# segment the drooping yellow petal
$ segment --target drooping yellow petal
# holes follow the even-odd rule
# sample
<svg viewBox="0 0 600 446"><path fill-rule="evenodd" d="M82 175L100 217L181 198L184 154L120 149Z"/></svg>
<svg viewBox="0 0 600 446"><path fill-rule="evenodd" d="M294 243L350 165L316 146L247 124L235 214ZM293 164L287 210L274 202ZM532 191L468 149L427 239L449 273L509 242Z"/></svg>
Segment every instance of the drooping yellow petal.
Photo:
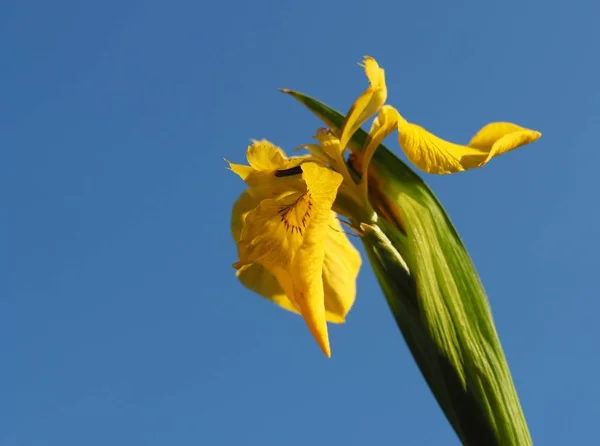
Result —
<svg viewBox="0 0 600 446"><path fill-rule="evenodd" d="M290 195L283 198L262 200L258 207L247 213L238 245L239 262L235 265L238 269L248 264L258 263L275 276L287 296L304 318L311 332L326 355L331 356L327 332L322 274L324 258L324 243L329 230L329 221L331 208L342 179L339 174L314 163L303 163L302 168L302 177L306 184L306 193Z"/></svg>
<svg viewBox="0 0 600 446"><path fill-rule="evenodd" d="M303 167L303 177L307 185L307 194L314 205L309 207L310 215L303 242L293 259L292 281L294 289L293 301L300 310L311 332L326 355L330 357L330 351L327 327L325 320L324 291L322 277L322 272L325 250L324 242L329 230L330 211L343 178L337 173L320 167L313 163L307 163Z"/></svg>
<svg viewBox="0 0 600 446"><path fill-rule="evenodd" d="M355 299L356 278L361 264L360 255L343 232L336 215L332 210L330 214L329 229L325 241L325 255L322 273L326 321L333 323L343 323ZM258 263L241 266L236 275L244 286L289 311L299 314L299 311L286 295L275 276ZM232 235L235 241L239 242L246 215L260 204L260 199L245 192L237 200L232 210L231 227Z"/></svg>
<svg viewBox="0 0 600 446"><path fill-rule="evenodd" d="M371 85L360 96L350 108L340 132L340 149L343 151L354 133L372 116L378 112L385 102L387 98L387 87L385 81L385 73L383 69L379 67L375 59L365 55L363 67Z"/></svg>
<svg viewBox="0 0 600 446"><path fill-rule="evenodd" d="M329 230L325 242L325 254L322 274L323 278L326 312L328 319L333 322L332 317L335 316L339 322L343 322L354 303L356 295L356 281L361 264L361 258L357 249L352 245L347 236L343 231L339 221L332 211L329 221Z"/></svg>
<svg viewBox="0 0 600 446"><path fill-rule="evenodd" d="M357 249L351 244L343 230L335 214L331 212L328 231L324 242L325 250L322 272L322 276L324 292L325 316L327 321L333 323L343 323L355 300L356 294L356 280L361 264L361 258ZM289 311L300 313L287 297L275 277L259 264L244 265L236 274L240 280L245 286Z"/></svg>
<svg viewBox="0 0 600 446"><path fill-rule="evenodd" d="M484 157L484 153L476 149L451 143L441 139L420 126L404 121L400 121L398 125L399 139L399 143L407 157L414 165L428 173L441 174L452 173L465 170L460 161L463 156L478 157Z"/></svg>
<svg viewBox="0 0 600 446"><path fill-rule="evenodd" d="M436 136L420 126L408 122L401 116L398 122L399 143L408 158L419 168L429 173L438 174L447 174L483 166L493 157L511 150L522 145L535 141L541 136L539 132L527 129L508 123L491 123L480 130L471 141L468 146L451 143Z"/></svg>
<svg viewBox="0 0 600 446"><path fill-rule="evenodd" d="M299 311L286 295L275 276L268 271L261 265L257 263L246 265L237 270L236 275L243 285L263 297L273 302L283 308L294 313L299 313Z"/></svg>
<svg viewBox="0 0 600 446"><path fill-rule="evenodd" d="M349 278L355 267L354 260L350 261L345 259L334 259L325 252L324 269L322 274L324 289L325 314L326 322L340 324L345 323L345 317L352 307L355 298L356 278L349 279L342 276L347 273ZM261 264L255 264L245 265L236 271L236 276L245 287L288 311L298 314L301 313L287 296L274 275L265 269ZM328 266L332 261L339 262L343 264L337 271Z"/></svg>
<svg viewBox="0 0 600 446"><path fill-rule="evenodd" d="M484 165L492 158L526 144L532 143L541 137L541 133L537 131L525 128L512 123L504 122L497 122L488 124L478 131L476 135L469 141L469 146L483 150L488 152L486 159L479 164L478 167Z"/></svg>
<svg viewBox="0 0 600 446"><path fill-rule="evenodd" d="M232 209L230 224L231 235L236 243L240 240L241 235L245 220L248 213L259 205L260 199L252 196L246 191L239 196Z"/></svg>

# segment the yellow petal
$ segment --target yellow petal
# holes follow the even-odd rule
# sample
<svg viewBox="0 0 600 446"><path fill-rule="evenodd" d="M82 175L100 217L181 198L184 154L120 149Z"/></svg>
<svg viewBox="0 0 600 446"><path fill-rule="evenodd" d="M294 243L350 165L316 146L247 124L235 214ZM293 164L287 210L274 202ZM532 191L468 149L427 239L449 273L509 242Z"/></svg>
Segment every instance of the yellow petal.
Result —
<svg viewBox="0 0 600 446"><path fill-rule="evenodd" d="M295 313L299 313L299 311L286 295L275 276L268 271L260 264L256 263L242 266L235 274L244 286L287 310Z"/></svg>
<svg viewBox="0 0 600 446"><path fill-rule="evenodd" d="M322 153L327 157L328 163L332 168L334 170L338 172L343 172L347 171L343 154L343 152L340 147L340 140L328 129L320 129L314 137L319 141Z"/></svg>
<svg viewBox="0 0 600 446"><path fill-rule="evenodd" d="M230 169L241 177L248 185L253 186L262 184L270 178L275 170L287 168L289 161L283 150L266 140L262 140L258 141L254 140L252 145L248 146L246 154L249 166L239 164L229 163Z"/></svg>
<svg viewBox="0 0 600 446"><path fill-rule="evenodd" d="M364 62L361 66L365 68L365 73L371 85L375 87L384 89L386 88L385 79L385 71L381 68L379 66L375 59L369 56L364 56Z"/></svg>
<svg viewBox="0 0 600 446"><path fill-rule="evenodd" d="M351 244L343 232L335 213L331 212L329 229L325 242L325 257L322 275L324 286L325 312L327 321L334 323L343 323L355 299L355 282L361 262L359 253ZM260 264L255 263L242 266L235 274L244 286L289 311L299 314L299 311L286 295L275 277ZM233 208L231 222L231 231L235 242L239 241L246 215L260 203L259 199L245 192L238 198Z"/></svg>
<svg viewBox="0 0 600 446"><path fill-rule="evenodd" d="M393 131L396 130L400 116L398 112L392 107L388 105L384 105L380 110L379 114L374 120L369 133L369 137L367 146L362 152L363 159L362 164L363 168L363 172L367 172L371 160L376 150L384 139Z"/></svg>
<svg viewBox="0 0 600 446"><path fill-rule="evenodd" d="M300 150L304 149L308 150L313 158L325 164L330 164L330 158L323 150L322 146L319 144L304 144L295 150Z"/></svg>
<svg viewBox="0 0 600 446"><path fill-rule="evenodd" d="M489 152L487 156L477 167L484 165L492 158L526 144L534 142L542 136L540 132L525 128L512 123L504 122L495 122L487 125L480 129L470 142L468 146Z"/></svg>
<svg viewBox="0 0 600 446"><path fill-rule="evenodd" d="M398 123L399 139L400 145L408 158L419 168L429 173L440 174L452 173L482 166L486 164L491 158L538 139L542 135L539 132L527 129L511 123L491 123L482 128L472 139L468 146L451 143L436 136L420 126L408 122L401 116Z"/></svg>
<svg viewBox="0 0 600 446"><path fill-rule="evenodd" d="M344 150L353 135L372 115L376 114L386 101L387 97L387 89L385 81L385 72L372 57L365 56L364 63L365 72L369 80L370 85L359 97L350 108L340 132L340 149Z"/></svg>
<svg viewBox="0 0 600 446"><path fill-rule="evenodd" d="M239 197L234 204L231 217L230 224L231 233L234 240L237 243L240 239L246 216L248 212L257 207L261 200L252 196L247 192L243 192Z"/></svg>
<svg viewBox="0 0 600 446"><path fill-rule="evenodd" d="M354 303L356 294L356 281L361 264L361 258L357 249L353 246L344 232L334 212L330 214L328 235L325 240L325 254L322 274L324 287L325 305L328 321L335 322L343 322Z"/></svg>
<svg viewBox="0 0 600 446"><path fill-rule="evenodd" d="M248 162L253 169L260 171L266 171L268 172L280 169L285 169L288 163L288 159L283 150L264 139L259 141L253 139L253 144L249 146L246 153Z"/></svg>
<svg viewBox="0 0 600 446"><path fill-rule="evenodd" d="M304 318L311 332L326 355L330 356L330 351L326 323L322 272L324 257L324 241L327 235L330 212L339 186L342 180L341 175L313 163L302 164L302 177L306 183L307 191L302 194L289 195L283 198L263 200L258 206L247 214L238 245L239 260L237 267L257 262L274 275L285 293Z"/></svg>
<svg viewBox="0 0 600 446"><path fill-rule="evenodd" d="M230 169L246 182L250 187L248 191L251 195L263 198L271 197L275 197L287 190L298 190L298 183L302 183L300 175L290 176L280 176L276 174L279 171L290 169L310 160L310 156L301 156L288 158L282 150L266 140L254 141L247 149L247 158L250 166L232 163L228 161Z"/></svg>
<svg viewBox="0 0 600 446"><path fill-rule="evenodd" d="M345 322L345 317L350 310L355 300L356 277L350 279L352 271L356 268L352 259L352 265L348 259L342 259L343 266L338 270L332 270L332 257L325 252L323 275L325 310L325 317L327 322L341 324ZM243 265L236 273L237 277L245 287L288 311L299 314L300 312L284 292L276 277L259 264ZM348 279L342 276L347 273ZM341 259L335 259L336 263ZM360 256L358 266L360 266Z"/></svg>
<svg viewBox="0 0 600 446"><path fill-rule="evenodd" d="M327 156L329 160L334 160L340 158L340 142L338 138L328 129L319 129L314 137L316 139L319 141L322 152Z"/></svg>
<svg viewBox="0 0 600 446"><path fill-rule="evenodd" d="M294 289L293 301L300 310L311 332L326 355L330 357L330 351L327 327L325 320L324 291L322 277L325 248L324 244L329 228L330 211L336 196L337 191L343 178L338 173L324 169L312 163L308 163L303 166L303 177L307 184L307 193L314 204L311 209L310 220L307 226L303 242L293 260L292 282Z"/></svg>
<svg viewBox="0 0 600 446"><path fill-rule="evenodd" d="M256 171L255 169L249 166L245 165L237 164L227 161L229 165L230 170L237 174L242 180L246 181L250 179L250 182L252 176Z"/></svg>
<svg viewBox="0 0 600 446"><path fill-rule="evenodd" d="M393 107L389 105L385 105L381 107L381 108L377 117L373 121L369 134L371 136L383 130L386 135L390 133L396 129L398 122L401 118L397 110Z"/></svg>
<svg viewBox="0 0 600 446"><path fill-rule="evenodd" d="M420 126L401 120L398 125L399 139L399 143L407 157L413 164L425 172L437 174L443 174L452 173L465 170L461 162L461 158L466 157L478 157L483 160L486 154L476 149L451 143L441 139Z"/></svg>

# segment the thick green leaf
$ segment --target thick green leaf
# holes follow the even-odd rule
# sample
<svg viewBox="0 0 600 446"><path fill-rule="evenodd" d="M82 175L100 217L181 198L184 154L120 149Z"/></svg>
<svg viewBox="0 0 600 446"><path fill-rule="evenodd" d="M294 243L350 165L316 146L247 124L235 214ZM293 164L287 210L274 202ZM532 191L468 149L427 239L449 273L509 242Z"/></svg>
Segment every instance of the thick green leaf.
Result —
<svg viewBox="0 0 600 446"><path fill-rule="evenodd" d="M369 167L369 199L380 217L379 226L383 232L373 231L363 241L376 274L399 327L426 381L463 444L470 445L528 445L532 443L512 379L496 332L486 296L466 249L440 203L421 178L384 146L380 145ZM315 113L329 127L338 131L344 121L344 116L318 101L300 93L285 90ZM350 145L356 155L350 164L360 173L360 150L369 136L362 129L353 136ZM407 262L409 272L397 261L399 255Z"/></svg>

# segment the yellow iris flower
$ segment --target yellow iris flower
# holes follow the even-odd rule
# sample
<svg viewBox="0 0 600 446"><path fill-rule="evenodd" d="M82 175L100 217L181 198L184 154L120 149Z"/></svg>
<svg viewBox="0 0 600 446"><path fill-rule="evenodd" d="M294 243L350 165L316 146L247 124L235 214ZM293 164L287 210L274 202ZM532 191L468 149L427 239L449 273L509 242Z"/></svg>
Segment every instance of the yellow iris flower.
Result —
<svg viewBox="0 0 600 446"><path fill-rule="evenodd" d="M287 157L281 149L264 140L255 142L247 149L248 166L230 163L230 168L250 186L234 205L232 216L232 235L237 242L239 259L234 265L238 277L245 286L288 310L301 314L324 353L331 356L326 322L342 323L354 303L356 291L355 284L361 262L360 256L343 231L332 207L343 178L340 174L326 167L312 157Z"/></svg>
<svg viewBox="0 0 600 446"><path fill-rule="evenodd" d="M403 118L395 108L386 105L387 91L384 71L373 58L366 56L363 65L370 86L353 102L338 133L328 129L316 133L317 144L304 145L311 155L288 158L282 150L266 140L255 141L247 149L248 166L230 163L230 168L249 185L234 206L232 216L232 234L237 244L239 261L234 264L239 279L245 286L286 309L301 314L324 353L330 356L327 322L343 323L355 300L355 282L361 263L360 256L342 230L335 212L340 212L356 225L376 223L377 216L369 204L367 174L356 184L349 172L343 155L355 132L370 118L376 115L365 146L355 154L361 157L362 171L366 172L373 154L385 137L397 129L399 143L408 158L419 168L429 173L445 174L482 166L492 158L538 139L542 134L511 123L496 122L484 126L467 145L451 144Z"/></svg>

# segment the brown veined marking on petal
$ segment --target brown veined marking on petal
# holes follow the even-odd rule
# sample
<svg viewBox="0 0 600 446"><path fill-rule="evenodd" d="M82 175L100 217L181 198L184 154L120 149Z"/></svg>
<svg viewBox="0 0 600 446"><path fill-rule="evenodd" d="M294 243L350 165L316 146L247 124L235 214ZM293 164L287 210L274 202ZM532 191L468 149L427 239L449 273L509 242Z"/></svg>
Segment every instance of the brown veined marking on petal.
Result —
<svg viewBox="0 0 600 446"><path fill-rule="evenodd" d="M312 209L312 198L309 192L305 192L291 204L280 207L279 213L282 221L286 229L292 233L296 232L302 235L305 228L311 215L310 212Z"/></svg>

